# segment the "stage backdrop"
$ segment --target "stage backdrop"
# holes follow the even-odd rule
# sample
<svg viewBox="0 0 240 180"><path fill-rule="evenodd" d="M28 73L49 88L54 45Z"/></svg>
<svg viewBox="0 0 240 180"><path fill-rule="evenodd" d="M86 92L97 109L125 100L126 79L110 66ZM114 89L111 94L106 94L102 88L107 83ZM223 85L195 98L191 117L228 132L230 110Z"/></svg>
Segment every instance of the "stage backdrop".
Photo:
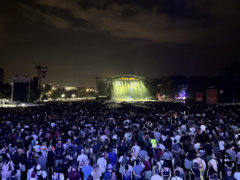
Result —
<svg viewBox="0 0 240 180"><path fill-rule="evenodd" d="M218 103L218 94L217 89L207 89L206 92L206 103L209 104L214 104Z"/></svg>

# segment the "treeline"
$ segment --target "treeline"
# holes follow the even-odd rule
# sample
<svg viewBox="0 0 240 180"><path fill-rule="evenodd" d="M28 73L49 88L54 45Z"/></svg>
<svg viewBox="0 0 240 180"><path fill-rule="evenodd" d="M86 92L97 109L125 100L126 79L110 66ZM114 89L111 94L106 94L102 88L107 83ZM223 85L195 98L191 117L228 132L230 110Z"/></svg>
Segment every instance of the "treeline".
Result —
<svg viewBox="0 0 240 180"><path fill-rule="evenodd" d="M11 85L9 83L5 83L3 82L4 78L4 72L2 68L0 68L0 98L5 98L9 99L11 96Z"/></svg>

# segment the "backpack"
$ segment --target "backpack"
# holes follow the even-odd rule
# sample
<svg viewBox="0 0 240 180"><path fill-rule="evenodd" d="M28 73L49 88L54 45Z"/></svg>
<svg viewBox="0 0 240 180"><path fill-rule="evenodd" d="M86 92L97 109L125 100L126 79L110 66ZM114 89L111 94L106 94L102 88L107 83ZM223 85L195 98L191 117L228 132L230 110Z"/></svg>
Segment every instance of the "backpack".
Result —
<svg viewBox="0 0 240 180"><path fill-rule="evenodd" d="M164 168L163 169L163 176L165 177L169 177L170 173L170 171L168 169Z"/></svg>
<svg viewBox="0 0 240 180"><path fill-rule="evenodd" d="M34 171L32 171L31 175L30 180L34 180L37 179L37 173Z"/></svg>
<svg viewBox="0 0 240 180"><path fill-rule="evenodd" d="M202 170L204 169L204 166L202 162L202 158L201 160L197 160L197 161L199 165L199 169Z"/></svg>
<svg viewBox="0 0 240 180"><path fill-rule="evenodd" d="M41 174L39 175L38 175L37 179L40 180L44 180L44 179Z"/></svg>
<svg viewBox="0 0 240 180"><path fill-rule="evenodd" d="M37 179L40 180L44 180L44 179L42 175L42 171L41 170L41 174L37 174Z"/></svg>
<svg viewBox="0 0 240 180"><path fill-rule="evenodd" d="M158 149L157 153L157 157L160 159L162 157L163 153L164 152L160 149Z"/></svg>

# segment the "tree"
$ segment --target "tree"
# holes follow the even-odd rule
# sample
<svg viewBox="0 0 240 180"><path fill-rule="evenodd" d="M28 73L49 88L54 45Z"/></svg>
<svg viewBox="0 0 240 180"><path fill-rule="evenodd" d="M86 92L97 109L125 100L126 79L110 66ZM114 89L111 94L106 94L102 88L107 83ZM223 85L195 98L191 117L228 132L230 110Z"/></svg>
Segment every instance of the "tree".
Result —
<svg viewBox="0 0 240 180"><path fill-rule="evenodd" d="M66 93L65 92L64 88L57 88L57 89L53 91L51 96L50 97L55 100L58 98L60 98L62 94Z"/></svg>
<svg viewBox="0 0 240 180"><path fill-rule="evenodd" d="M0 70L0 98L10 98L11 96L11 85L6 83L6 84L3 83L4 77L4 71L1 67Z"/></svg>
<svg viewBox="0 0 240 180"><path fill-rule="evenodd" d="M6 83L7 84L2 84L1 82L0 87L0 98L10 98L11 96L11 85Z"/></svg>
<svg viewBox="0 0 240 180"><path fill-rule="evenodd" d="M240 73L239 69L240 67L240 62L235 61L231 66L226 68L225 71L224 75L225 83L224 81L225 86L231 89L232 97L232 101L240 101Z"/></svg>
<svg viewBox="0 0 240 180"><path fill-rule="evenodd" d="M3 82L4 76L4 72L2 68L0 68L0 84L4 83Z"/></svg>
<svg viewBox="0 0 240 180"><path fill-rule="evenodd" d="M169 96L167 97L173 98L177 92L177 86L174 80L173 80L169 78L163 78L160 85L159 89L159 93L162 95Z"/></svg>

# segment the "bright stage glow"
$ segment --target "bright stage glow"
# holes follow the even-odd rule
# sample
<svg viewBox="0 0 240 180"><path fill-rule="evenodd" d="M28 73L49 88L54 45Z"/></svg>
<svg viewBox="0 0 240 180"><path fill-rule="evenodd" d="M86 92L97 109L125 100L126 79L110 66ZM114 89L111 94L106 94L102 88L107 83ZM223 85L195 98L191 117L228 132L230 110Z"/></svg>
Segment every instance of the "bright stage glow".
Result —
<svg viewBox="0 0 240 180"><path fill-rule="evenodd" d="M151 100L150 94L149 91L142 80L136 80L130 79L132 80L127 79L125 80L113 80L112 83L112 99L116 101L142 101Z"/></svg>
<svg viewBox="0 0 240 180"><path fill-rule="evenodd" d="M182 89L178 94L176 98L176 99L181 100L185 100L187 96L186 89Z"/></svg>

